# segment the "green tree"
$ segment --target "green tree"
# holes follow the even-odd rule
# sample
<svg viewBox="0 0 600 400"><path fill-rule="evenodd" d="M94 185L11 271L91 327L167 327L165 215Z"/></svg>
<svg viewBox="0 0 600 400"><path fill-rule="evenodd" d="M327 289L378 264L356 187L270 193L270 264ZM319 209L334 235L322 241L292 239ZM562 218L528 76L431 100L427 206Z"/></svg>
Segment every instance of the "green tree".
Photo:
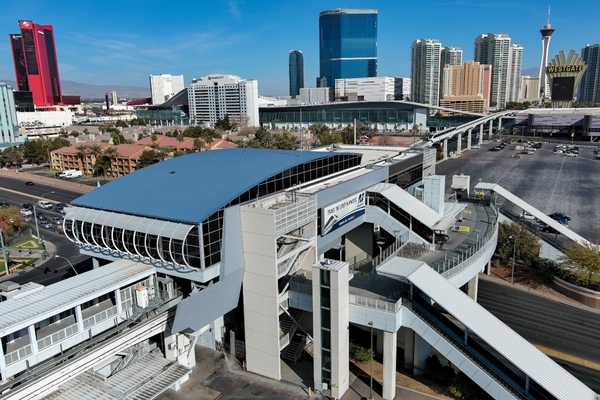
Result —
<svg viewBox="0 0 600 400"><path fill-rule="evenodd" d="M529 267L539 256L541 246L539 242L539 233L535 233L528 230L526 226L521 223L514 222L508 223L499 223L498 242L496 249L495 254L503 263L507 263L513 256L514 252L516 255L515 260L522 260Z"/></svg>
<svg viewBox="0 0 600 400"><path fill-rule="evenodd" d="M232 129L232 124L231 124L229 116L226 114L222 119L218 119L216 123L215 124L215 128L224 131L228 131Z"/></svg>
<svg viewBox="0 0 600 400"><path fill-rule="evenodd" d="M152 150L145 150L140 156L136 165L136 169L140 169L149 165L151 165L157 163L161 161L161 159L159 155L156 151Z"/></svg>
<svg viewBox="0 0 600 400"><path fill-rule="evenodd" d="M126 141L123 135L117 130L116 132L114 131L111 132L111 138L113 142L113 144L117 145L125 143Z"/></svg>
<svg viewBox="0 0 600 400"><path fill-rule="evenodd" d="M5 232L11 232L19 230L23 223L23 219L17 207L11 206L6 208L0 208L0 229Z"/></svg>
<svg viewBox="0 0 600 400"><path fill-rule="evenodd" d="M587 242L584 245L574 242L565 245L563 253L565 254L559 260L564 268L572 269L573 267L583 274L579 274L581 283L587 285L592 281L593 275L600 273L600 246L598 245Z"/></svg>

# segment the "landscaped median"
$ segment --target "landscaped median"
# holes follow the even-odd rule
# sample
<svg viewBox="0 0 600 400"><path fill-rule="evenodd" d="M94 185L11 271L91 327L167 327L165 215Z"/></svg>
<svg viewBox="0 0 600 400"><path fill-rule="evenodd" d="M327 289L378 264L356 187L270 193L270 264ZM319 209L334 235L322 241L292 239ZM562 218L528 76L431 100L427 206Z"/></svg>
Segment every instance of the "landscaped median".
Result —
<svg viewBox="0 0 600 400"><path fill-rule="evenodd" d="M28 238L5 248L6 258L8 261L9 266L8 271L10 273L17 273L19 269L32 265L42 257L43 248L36 238ZM0 257L0 276L3 276L7 274L5 264L4 257Z"/></svg>

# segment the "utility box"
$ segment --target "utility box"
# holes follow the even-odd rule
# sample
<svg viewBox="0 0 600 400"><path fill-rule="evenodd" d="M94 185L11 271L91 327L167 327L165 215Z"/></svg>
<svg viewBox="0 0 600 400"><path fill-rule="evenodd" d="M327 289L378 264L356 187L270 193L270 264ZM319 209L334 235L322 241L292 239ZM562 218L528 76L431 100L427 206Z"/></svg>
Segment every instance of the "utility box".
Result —
<svg viewBox="0 0 600 400"><path fill-rule="evenodd" d="M148 290L146 286L138 286L136 289L136 303L138 307L143 308L144 308L148 307L149 303L149 299Z"/></svg>

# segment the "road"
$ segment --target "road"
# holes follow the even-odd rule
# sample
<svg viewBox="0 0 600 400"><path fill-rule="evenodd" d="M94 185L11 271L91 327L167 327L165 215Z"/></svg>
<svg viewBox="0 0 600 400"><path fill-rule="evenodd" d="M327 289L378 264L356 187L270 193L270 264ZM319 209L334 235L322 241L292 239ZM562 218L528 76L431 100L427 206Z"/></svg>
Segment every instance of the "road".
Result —
<svg viewBox="0 0 600 400"><path fill-rule="evenodd" d="M479 279L478 303L485 308L527 340L533 344L595 363L600 365L600 311L594 310L576 303L571 304L560 302L503 284ZM600 371L560 360L555 360L594 390L600 393Z"/></svg>
<svg viewBox="0 0 600 400"><path fill-rule="evenodd" d="M532 155L525 155L521 158L510 158L515 152L513 144L498 152L487 152L495 143L483 144L482 149L465 151L460 157L442 162L436 165L436 174L446 176L446 191L450 195L452 175L464 174L471 176L471 192L480 179L485 182L497 183L543 212L548 213L559 211L569 214L572 218L569 224L571 229L588 240L595 243L600 241L599 203L597 199L600 198L600 185L595 177L600 173L600 161L594 159L593 147L581 147L579 157L566 157L562 155L552 154L553 144L547 143ZM507 201L501 200L502 204L520 212Z"/></svg>
<svg viewBox="0 0 600 400"><path fill-rule="evenodd" d="M0 200L20 208L23 203L36 203L43 194L45 199L57 202L69 203L82 194L64 189L58 186L43 185L37 183L33 186L27 186L20 180L1 177L0 182ZM11 278L15 283L23 284L31 281L45 285L51 284L74 275L75 273L68 263L63 258L49 259L41 266L37 266L29 272ZM52 243L56 248L56 254L68 259L79 274L92 268L91 257L80 254L77 245L68 240L64 235L57 233L52 230L39 227L40 234L44 240ZM58 212L51 210L42 210L48 217L61 216ZM31 221L30 226L35 232L35 223Z"/></svg>

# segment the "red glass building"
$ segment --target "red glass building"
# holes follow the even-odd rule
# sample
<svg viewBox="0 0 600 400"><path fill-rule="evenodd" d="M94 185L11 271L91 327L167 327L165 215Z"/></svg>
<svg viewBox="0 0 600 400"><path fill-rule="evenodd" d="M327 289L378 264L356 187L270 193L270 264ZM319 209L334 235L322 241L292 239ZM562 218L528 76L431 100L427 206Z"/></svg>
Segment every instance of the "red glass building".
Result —
<svg viewBox="0 0 600 400"><path fill-rule="evenodd" d="M36 107L47 107L62 104L62 94L52 25L41 25L25 20L19 20L20 34L9 34L10 39L18 91L31 91L33 95L33 100Z"/></svg>

